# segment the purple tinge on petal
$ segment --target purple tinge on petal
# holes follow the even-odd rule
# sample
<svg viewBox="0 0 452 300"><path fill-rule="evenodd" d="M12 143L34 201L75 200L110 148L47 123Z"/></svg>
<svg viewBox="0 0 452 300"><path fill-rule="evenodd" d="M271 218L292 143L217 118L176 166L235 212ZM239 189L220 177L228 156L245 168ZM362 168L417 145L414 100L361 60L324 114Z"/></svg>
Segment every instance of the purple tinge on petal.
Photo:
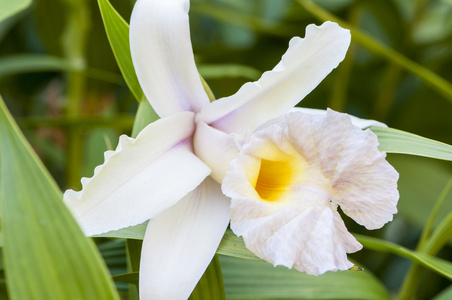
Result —
<svg viewBox="0 0 452 300"><path fill-rule="evenodd" d="M306 207L294 205L277 210L270 208L270 204L261 201L252 205L255 210L269 213L247 219L242 213L248 209L247 199L233 199L231 209L231 228L238 236L243 236L246 246L259 257L275 265L281 265L299 270L308 274L317 275L330 271L345 270L354 265L347 260L346 254L360 250L361 246L345 228L338 213L328 207Z"/></svg>
<svg viewBox="0 0 452 300"><path fill-rule="evenodd" d="M369 229L376 229L381 227L392 219L397 210L396 206L398 201L399 195L397 188L398 172L385 160L386 154L378 150L378 140L375 134L368 130L364 131L357 127L352 125L349 116L329 110L325 116L312 116L295 113L287 114L287 120L289 137L303 156L310 157L313 163L320 165L325 176L331 180L331 186L334 192L332 196L334 202L340 205L342 210L357 222Z"/></svg>
<svg viewBox="0 0 452 300"><path fill-rule="evenodd" d="M233 133L229 135L202 122L197 122L196 131L193 138L194 152L203 162L211 168L212 172L210 176L219 183L221 183L226 174L230 163L237 155L241 146L245 139L244 137Z"/></svg>
<svg viewBox="0 0 452 300"><path fill-rule="evenodd" d="M352 124L349 116L328 110L326 114L315 115L298 112L287 114L285 120L262 129L253 134L242 148L237 158L232 161L222 186L223 192L232 199L231 212L231 228L238 236L243 236L246 246L258 256L276 265L281 264L311 274L319 275L327 271L344 270L352 266L345 254L357 251L362 247L347 230L337 211L337 205L341 206L342 210L356 221L370 229L378 228L390 220L396 211L398 196L397 186L398 174L385 159L385 154L378 150L378 140L370 130L363 131ZM262 164L262 159L273 159L284 161L290 158L302 162L302 167L295 170L288 182L288 186L281 186L281 180L266 178L267 187L287 190L278 198L262 199L258 192L254 174L262 172L266 165ZM276 146L282 154L275 154Z"/></svg>
<svg viewBox="0 0 452 300"><path fill-rule="evenodd" d="M139 81L145 95L153 108L161 118L182 111L190 111L197 112L210 102L204 90L196 67L190 37L188 12L190 1L186 0L159 1L153 0L137 0L130 20L130 46L134 67Z"/></svg>

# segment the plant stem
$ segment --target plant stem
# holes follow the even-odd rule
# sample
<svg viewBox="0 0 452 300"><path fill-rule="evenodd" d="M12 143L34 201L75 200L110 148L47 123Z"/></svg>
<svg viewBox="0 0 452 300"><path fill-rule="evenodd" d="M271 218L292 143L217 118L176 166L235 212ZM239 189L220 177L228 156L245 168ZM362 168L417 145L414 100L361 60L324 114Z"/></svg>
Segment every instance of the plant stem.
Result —
<svg viewBox="0 0 452 300"><path fill-rule="evenodd" d="M402 68L398 65L394 63L390 63L387 69L386 74L383 80L382 90L378 97L376 102L374 115L375 119L379 120L384 122L386 119L395 99L395 94L398 87L402 73Z"/></svg>
<svg viewBox="0 0 452 300"><path fill-rule="evenodd" d="M408 58L377 40L361 30L338 18L313 2L309 0L297 0L298 3L320 20L324 21L328 20L333 21L345 28L350 29L352 35L353 41L359 43L371 52L385 59L398 65L422 79L427 84L432 88L444 96L448 101L452 102L452 84L435 73Z"/></svg>
<svg viewBox="0 0 452 300"><path fill-rule="evenodd" d="M89 9L86 0L65 0L68 19L63 35L63 46L65 58L72 64L81 67L68 73L67 82L67 99L65 115L69 118L76 119L82 115L82 101L85 93L86 83L84 72L86 66L85 57L85 53L87 38L90 26ZM66 164L66 176L67 186L71 188L78 188L80 184L84 142L83 137L84 130L80 128L68 128L67 133Z"/></svg>
<svg viewBox="0 0 452 300"><path fill-rule="evenodd" d="M356 44L351 44L346 57L337 69L336 78L335 82L334 82L332 95L329 102L328 107L337 111L344 111L346 105L348 88L353 65L354 61L354 57L357 49ZM350 12L349 19L352 24L358 24L360 17L360 9L357 7L353 7Z"/></svg>
<svg viewBox="0 0 452 300"><path fill-rule="evenodd" d="M430 236L431 229L436 218L437 214L452 186L452 178L446 184L430 214L417 247L417 251L430 255L435 255L449 239L452 234L449 228L452 223L452 214L449 214L440 224L435 231L433 235ZM398 300L409 300L414 299L414 296L420 281L425 270L422 266L415 262L414 261L404 281L400 290Z"/></svg>

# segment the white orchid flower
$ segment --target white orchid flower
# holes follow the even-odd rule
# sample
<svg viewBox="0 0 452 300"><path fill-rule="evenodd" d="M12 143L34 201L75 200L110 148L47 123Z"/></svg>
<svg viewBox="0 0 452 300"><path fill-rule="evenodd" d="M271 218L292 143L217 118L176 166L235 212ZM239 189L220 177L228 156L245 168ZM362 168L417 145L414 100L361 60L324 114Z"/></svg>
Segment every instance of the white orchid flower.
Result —
<svg viewBox="0 0 452 300"><path fill-rule="evenodd" d="M370 130L363 131L352 123L349 116L328 110L326 114L317 115L294 112L285 115L285 120L257 131L241 149L239 154L231 163L231 167L223 181L223 193L232 198L231 211L231 229L239 236L243 236L246 246L259 257L276 265L283 265L309 274L318 275L327 271L346 270L354 265L347 260L347 254L363 248L347 230L337 210L339 204L343 212L368 229L378 229L391 219L397 211L396 206L399 195L397 189L398 172L384 159L386 155L378 150L378 140Z"/></svg>
<svg viewBox="0 0 452 300"><path fill-rule="evenodd" d="M161 118L143 129L135 139L121 135L116 151L106 151L104 164L96 168L92 178L82 178L82 191L67 190L63 198L87 235L94 235L139 224L150 219L144 239L140 268L140 299L187 299L214 255L230 219L229 208L231 200L222 193L220 186L232 160L237 156L248 135L267 122L283 115L291 109L312 90L343 60L350 42L350 32L329 21L318 27L313 25L307 26L305 38L293 38L280 63L256 82L246 84L234 95L210 103L195 66L190 39L188 16L189 0L138 0L133 11L130 27L131 54L138 79L149 102ZM354 119L362 127L380 124L373 121ZM303 110L316 115L319 111Z"/></svg>

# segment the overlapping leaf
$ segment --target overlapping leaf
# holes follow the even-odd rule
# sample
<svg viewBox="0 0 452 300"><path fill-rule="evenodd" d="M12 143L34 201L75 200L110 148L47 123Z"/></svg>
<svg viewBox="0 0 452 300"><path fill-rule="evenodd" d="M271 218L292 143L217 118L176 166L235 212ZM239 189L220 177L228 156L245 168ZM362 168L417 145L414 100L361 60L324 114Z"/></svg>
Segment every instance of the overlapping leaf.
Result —
<svg viewBox="0 0 452 300"><path fill-rule="evenodd" d="M390 153L394 153L407 154L427 157L445 160L452 160L452 146L436 141L419 136L414 134L391 128L375 127L371 127L371 129L377 136L380 144L379 149Z"/></svg>
<svg viewBox="0 0 452 300"><path fill-rule="evenodd" d="M138 101L142 101L144 96L138 81L133 65L130 51L129 36L129 26L113 7L108 0L100 0L98 1L102 17L109 42L121 72L130 90Z"/></svg>
<svg viewBox="0 0 452 300"><path fill-rule="evenodd" d="M15 1L7 0L0 0L0 22L22 11L28 7L32 4L32 0L13 0Z"/></svg>
<svg viewBox="0 0 452 300"><path fill-rule="evenodd" d="M372 274L367 271L356 271L328 272L320 276L312 276L282 267L274 267L270 264L262 262L241 260L230 257L220 256L227 299L300 299L359 299L363 300L368 299L378 300L383 299L390 299L383 286Z"/></svg>
<svg viewBox="0 0 452 300"><path fill-rule="evenodd" d="M25 139L0 98L0 199L2 206L2 223L4 246L3 250L7 282L10 298L14 300L33 299L41 300L82 299L101 299L110 300L119 298L105 267L93 243L86 238L63 203L61 192Z"/></svg>

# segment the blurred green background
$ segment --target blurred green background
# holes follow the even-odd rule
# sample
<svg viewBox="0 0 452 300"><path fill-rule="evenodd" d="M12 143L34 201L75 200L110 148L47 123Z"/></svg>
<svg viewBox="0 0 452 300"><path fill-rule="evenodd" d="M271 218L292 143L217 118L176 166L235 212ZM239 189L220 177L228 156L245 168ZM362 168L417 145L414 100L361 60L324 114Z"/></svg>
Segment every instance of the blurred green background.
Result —
<svg viewBox="0 0 452 300"><path fill-rule="evenodd" d="M292 36L304 36L305 27L312 23L320 24L331 14L345 22L342 26L352 29L352 43L345 60L309 95L301 102L299 106L324 109L328 107L364 118L376 119L396 128L452 144L452 0L337 0L333 1L257 0L192 0L190 15L192 43L199 70L209 84L217 98L233 94L244 82L257 80L262 73L276 65L285 51ZM0 93L17 122L61 188L79 188L81 176L92 176L94 167L103 162L103 151L115 148L119 134L130 134L138 104L124 83L107 40L97 2L93 0L36 0L30 8L0 23ZM378 231L367 232L347 219L347 226L352 232L369 234L414 249L430 211L452 173L452 163L431 159L391 154L387 158L400 173L399 187L400 193L399 211L394 221ZM373 272L394 296L399 290L411 262L396 256L364 249L350 257ZM120 241L98 240L99 245L113 273L125 273L124 243ZM432 272L425 272L418 290L418 299L431 299L451 283ZM134 0L111 0L114 6L128 22ZM452 195L448 195L438 220L452 210ZM451 260L452 249L449 244L440 251L439 256Z"/></svg>

